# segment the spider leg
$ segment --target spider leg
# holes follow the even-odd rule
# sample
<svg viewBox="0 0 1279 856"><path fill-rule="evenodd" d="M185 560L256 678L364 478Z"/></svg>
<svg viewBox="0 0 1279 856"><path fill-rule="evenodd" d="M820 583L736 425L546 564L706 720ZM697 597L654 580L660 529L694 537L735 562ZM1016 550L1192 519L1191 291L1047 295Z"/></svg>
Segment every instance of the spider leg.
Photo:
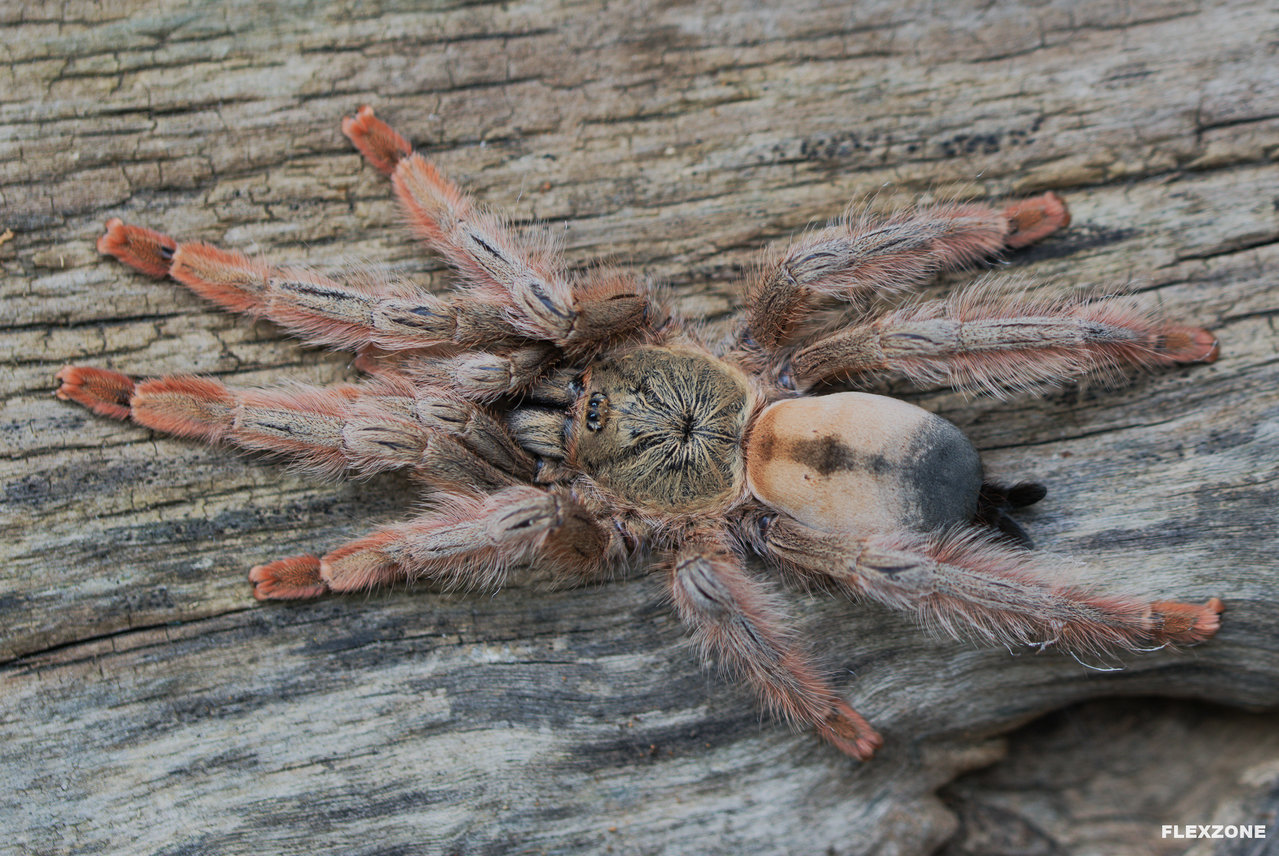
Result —
<svg viewBox="0 0 1279 856"><path fill-rule="evenodd" d="M771 593L744 571L740 560L718 533L704 533L686 542L676 554L669 578L670 591L677 613L705 652L714 655L723 665L749 683L769 709L791 721L813 727L819 735L845 753L862 761L870 758L882 740L866 720L841 699L796 644Z"/></svg>
<svg viewBox="0 0 1279 856"><path fill-rule="evenodd" d="M995 394L1067 380L1087 373L1112 371L1128 365L1155 366L1215 361L1219 349L1214 335L1203 329L1168 323L1120 298L1037 300L1022 295L990 296L987 287L979 285L948 300L927 302L890 312L871 322L854 326L816 341L796 353L792 365L796 381L805 387L826 379L870 371L897 370L916 382L940 382L964 389L981 389Z"/></svg>
<svg viewBox="0 0 1279 856"><path fill-rule="evenodd" d="M1069 224L1069 215L1062 200L1051 192L998 209L977 205L944 205L917 209L883 220L860 218L808 235L780 252L774 252L748 289L746 322L742 335L765 349L779 348L792 340L801 321L819 297L836 297L852 301L873 295L906 291L944 270L963 267L1008 248L1021 247L1038 240Z"/></svg>
<svg viewBox="0 0 1279 856"><path fill-rule="evenodd" d="M1178 645L1200 643L1216 633L1223 604L1215 597L1202 604L1156 601L1096 593L1053 581L1047 564L1028 551L1004 546L991 535L972 528L930 537L904 532L856 536L825 533L780 516L768 523L761 537L763 550L788 569L804 576L834 582L848 591L915 614L924 624L958 636L975 636L996 644L1041 646L1053 643L1073 653L1138 650L1151 645Z"/></svg>
<svg viewBox="0 0 1279 856"><path fill-rule="evenodd" d="M277 266L204 243L179 243L170 236L111 218L97 244L99 251L153 276L170 276L201 296L232 311L267 318L310 343L351 350L371 346L391 352L453 344L458 345L493 344L522 336L500 307L463 293L442 298L412 289L373 288L347 284L306 269Z"/></svg>
<svg viewBox="0 0 1279 856"><path fill-rule="evenodd" d="M128 420L170 434L288 456L302 467L325 475L349 471L363 474L408 467L419 479L441 485L478 485L496 490L532 477L535 464L502 423L477 405L459 400L417 397L389 383L367 386L346 385L324 388L299 385L272 389L234 389L207 377L175 376L136 381L125 375L98 368L68 366L59 371L57 397L78 402L101 415Z"/></svg>
<svg viewBox="0 0 1279 856"><path fill-rule="evenodd" d="M427 580L446 588L499 588L511 566L535 561L558 581L582 581L596 578L625 554L624 540L615 528L607 526L568 490L514 485L487 496L460 493L449 496L443 507L404 523L387 527L339 547L322 557L296 556L255 567L249 572L257 599L293 599L314 597L330 592L362 591L403 581Z"/></svg>
<svg viewBox="0 0 1279 856"><path fill-rule="evenodd" d="M645 325L650 312L646 291L632 277L616 271L596 271L580 277L569 277L548 240L521 241L498 216L480 209L473 200L409 145L407 141L363 106L355 116L344 119L341 130L375 167L391 177L394 190L414 231L463 275L471 290L499 307L526 336L554 343L568 350L588 348Z"/></svg>
<svg viewBox="0 0 1279 856"><path fill-rule="evenodd" d="M506 425L485 408L469 401L453 398L433 397L419 393L411 401L412 413L417 420L427 428L447 435L467 451L472 457L476 456L484 462L522 480L531 480L537 471L535 461L522 447ZM435 469L430 464L430 449L422 464L428 476Z"/></svg>
<svg viewBox="0 0 1279 856"><path fill-rule="evenodd" d="M472 401L490 401L504 396L522 393L542 378L547 369L552 366L558 355L551 347L539 344L530 344L500 352L470 351L446 357L412 356L394 362L394 369L426 388L444 390ZM357 366L366 367L363 363L357 361Z"/></svg>

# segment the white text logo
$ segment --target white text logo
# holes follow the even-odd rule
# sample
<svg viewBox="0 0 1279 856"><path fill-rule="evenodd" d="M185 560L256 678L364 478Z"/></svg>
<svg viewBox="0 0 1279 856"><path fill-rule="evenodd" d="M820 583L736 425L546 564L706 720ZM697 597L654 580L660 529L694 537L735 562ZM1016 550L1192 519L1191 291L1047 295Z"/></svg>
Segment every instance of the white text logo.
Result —
<svg viewBox="0 0 1279 856"><path fill-rule="evenodd" d="M1162 838L1187 839L1203 838L1208 839L1263 839L1267 837L1267 829L1265 825L1162 825Z"/></svg>

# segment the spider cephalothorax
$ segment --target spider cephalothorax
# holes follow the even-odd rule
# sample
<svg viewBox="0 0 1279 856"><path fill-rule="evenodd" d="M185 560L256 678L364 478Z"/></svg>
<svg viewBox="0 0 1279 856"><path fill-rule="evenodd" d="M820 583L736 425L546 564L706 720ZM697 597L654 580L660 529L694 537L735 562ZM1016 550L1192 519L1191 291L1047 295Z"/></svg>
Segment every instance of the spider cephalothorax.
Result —
<svg viewBox="0 0 1279 856"><path fill-rule="evenodd" d="M526 411L518 408L510 417L517 436L549 457L565 460L573 470L581 471L625 503L654 513L703 514L712 510L721 512L743 496L744 480L742 440L754 399L744 372L705 353L678 347L645 345L602 356L583 371L579 394L559 426L554 419L541 421L545 427L540 435L520 431L530 421ZM558 449L553 434L560 432L563 443Z"/></svg>
<svg viewBox="0 0 1279 856"><path fill-rule="evenodd" d="M1053 193L998 208L959 204L919 208L887 218L844 220L772 254L748 286L735 336L706 343L630 275L601 269L576 276L563 268L546 242L521 242L494 216L482 211L365 106L342 129L373 165L388 175L414 229L463 275L461 288L446 298L400 284L355 284L269 263L111 220L98 249L146 273L171 277L230 309L268 318L311 342L358 351L368 382L329 388L232 389L210 378L171 377L140 381L103 368L65 367L57 394L100 413L176 434L280 454L321 473L407 469L428 489L432 510L317 556L297 556L254 567L249 575L259 599L304 598L409 580L468 587L498 586L511 566L532 563L562 582L594 580L640 553L657 553L673 607L701 645L752 685L766 705L859 759L871 756L881 738L835 691L796 643L768 587L744 567L752 552L793 575L910 611L931 626L996 642L1089 651L1199 642L1215 634L1222 605L1215 597L1202 605L1097 594L1057 581L1008 512L1043 498L1044 488L1027 482L1007 488L984 478L978 454L956 426L911 404L837 387L878 371L997 394L1129 365L1157 366L1216 359L1216 339L1202 329L1167 323L1121 299L1041 300L979 286L950 299L882 309L880 298L912 290L933 274L1039 240L1069 223L1065 207Z"/></svg>

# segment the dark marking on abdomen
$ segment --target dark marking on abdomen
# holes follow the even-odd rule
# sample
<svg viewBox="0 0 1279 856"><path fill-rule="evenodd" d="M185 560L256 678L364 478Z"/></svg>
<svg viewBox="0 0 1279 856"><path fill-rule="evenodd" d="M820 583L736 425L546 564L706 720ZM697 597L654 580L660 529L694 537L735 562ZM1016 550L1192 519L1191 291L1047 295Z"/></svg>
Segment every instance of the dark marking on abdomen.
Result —
<svg viewBox="0 0 1279 856"><path fill-rule="evenodd" d="M982 465L978 453L959 428L938 417L922 426L913 438L902 465L901 479L913 488L914 498L910 511L919 517L913 524L925 530L933 530L970 521L976 514L982 482Z"/></svg>
<svg viewBox="0 0 1279 856"><path fill-rule="evenodd" d="M864 453L848 445L838 435L828 435L813 439L796 440L789 443L785 450L785 456L807 467L826 478L838 471L865 471L877 474L884 474L893 470L893 464L882 456Z"/></svg>

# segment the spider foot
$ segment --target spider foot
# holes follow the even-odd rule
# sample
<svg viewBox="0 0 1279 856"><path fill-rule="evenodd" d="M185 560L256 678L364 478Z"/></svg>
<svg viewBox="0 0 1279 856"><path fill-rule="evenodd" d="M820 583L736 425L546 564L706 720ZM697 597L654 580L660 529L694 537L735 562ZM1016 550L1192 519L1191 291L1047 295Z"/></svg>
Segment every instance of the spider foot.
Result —
<svg viewBox="0 0 1279 856"><path fill-rule="evenodd" d="M393 173L398 162L412 152L412 147L404 138L385 123L376 118L371 107L365 105L360 107L355 117L344 117L342 124L342 131L374 167L388 175Z"/></svg>
<svg viewBox="0 0 1279 856"><path fill-rule="evenodd" d="M817 727L819 735L842 752L860 761L868 761L882 744L882 738L864 718L845 702L838 700L833 711L823 723Z"/></svg>
<svg viewBox="0 0 1279 856"><path fill-rule="evenodd" d="M162 277L169 273L177 245L173 238L146 228L124 224L119 218L110 218L105 225L107 231L97 240L97 248L100 253L111 256L136 269L153 276Z"/></svg>
<svg viewBox="0 0 1279 856"><path fill-rule="evenodd" d="M1004 241L1009 248L1020 248L1036 242L1069 225L1071 219L1065 203L1056 193L1048 192L1039 196L1014 202L1003 210L1003 215L1009 220L1012 231Z"/></svg>
<svg viewBox="0 0 1279 856"><path fill-rule="evenodd" d="M75 366L65 366L54 377L61 384L54 394L59 399L79 403L96 414L126 421L131 415L130 403L135 387L134 381L126 375L99 368Z"/></svg>
<svg viewBox="0 0 1279 856"><path fill-rule="evenodd" d="M1202 328L1175 326L1169 326L1160 336L1158 346L1159 356L1171 363L1213 363L1219 358L1219 343L1214 333Z"/></svg>
<svg viewBox="0 0 1279 856"><path fill-rule="evenodd" d="M1204 641L1216 634L1220 626L1220 615L1226 608L1219 598L1213 597L1203 604L1191 604L1167 601L1154 602L1151 606L1159 626L1151 634L1159 643L1192 644Z"/></svg>
<svg viewBox="0 0 1279 856"><path fill-rule="evenodd" d="M253 594L258 600L279 599L309 599L319 597L329 593L330 589L321 576L321 563L318 557L311 555L302 555L279 560L252 568L249 573L249 579L253 585Z"/></svg>

